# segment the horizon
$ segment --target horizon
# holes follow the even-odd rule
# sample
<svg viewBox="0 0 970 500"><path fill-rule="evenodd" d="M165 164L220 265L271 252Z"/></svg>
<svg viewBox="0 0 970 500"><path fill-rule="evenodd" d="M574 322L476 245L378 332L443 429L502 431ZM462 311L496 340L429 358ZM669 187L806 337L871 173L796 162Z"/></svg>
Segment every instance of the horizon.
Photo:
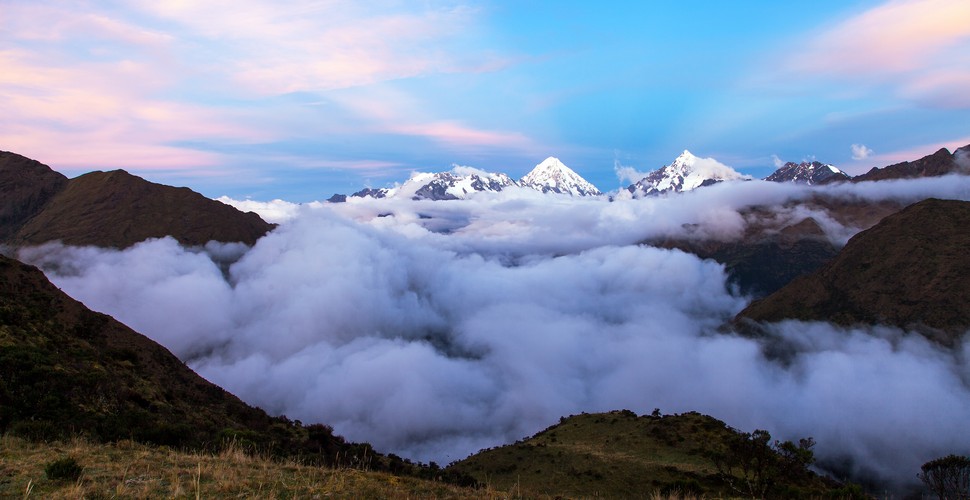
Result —
<svg viewBox="0 0 970 500"><path fill-rule="evenodd" d="M970 74L970 4L958 0L834 1L746 8L714 2L659 6L628 2L599 6L542 2L523 5L505 1L433 1L417 5L389 0L373 4L300 2L281 7L258 1L181 5L136 1L120 5L38 3L16 0L5 3L0 22L1 91L8 108L0 123L0 148L36 159L71 177L93 170L123 169L157 183L189 186L209 197L305 202L406 181L412 171L437 172L461 165L520 178L547 156L555 156L605 193L625 186L620 170L650 172L668 164L683 150L724 163L743 174L764 178L780 163L819 160L853 175L970 143L966 120Z"/></svg>

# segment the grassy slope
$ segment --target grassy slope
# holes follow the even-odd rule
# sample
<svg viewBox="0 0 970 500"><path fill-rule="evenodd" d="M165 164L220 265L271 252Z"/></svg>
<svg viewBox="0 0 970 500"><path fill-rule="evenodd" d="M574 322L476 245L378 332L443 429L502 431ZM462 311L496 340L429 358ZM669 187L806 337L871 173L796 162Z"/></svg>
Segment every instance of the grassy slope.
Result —
<svg viewBox="0 0 970 500"><path fill-rule="evenodd" d="M657 492L675 492L687 486L713 496L732 496L737 495L720 477L709 454L738 433L717 419L696 413L661 416L638 416L628 411L616 411L608 413L572 416L526 440L510 445L482 451L448 467L466 474L500 491L519 488L524 492L568 496L591 496L614 497L648 496ZM819 494L833 487L816 477L797 488Z"/></svg>
<svg viewBox="0 0 970 500"><path fill-rule="evenodd" d="M47 444L6 436L0 438L0 498L30 497L35 498L167 498L175 497L238 498L509 498L509 493L494 490L462 488L435 481L348 468L325 468L306 465L293 461L278 461L248 455L235 448L226 449L216 454L179 451L125 441L109 444L98 444L78 439ZM45 464L66 457L74 458L84 469L79 480L52 480L45 476Z"/></svg>

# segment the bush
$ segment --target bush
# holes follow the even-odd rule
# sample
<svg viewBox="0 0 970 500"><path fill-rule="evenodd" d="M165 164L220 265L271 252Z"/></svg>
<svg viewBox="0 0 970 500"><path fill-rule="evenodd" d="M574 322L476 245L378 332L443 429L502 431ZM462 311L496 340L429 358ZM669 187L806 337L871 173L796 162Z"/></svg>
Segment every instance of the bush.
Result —
<svg viewBox="0 0 970 500"><path fill-rule="evenodd" d="M965 499L970 498L970 458L956 455L949 455L926 463L921 467L922 473L917 475L931 491L943 500L956 499Z"/></svg>
<svg viewBox="0 0 970 500"><path fill-rule="evenodd" d="M83 471L83 467L77 463L75 459L71 457L67 457L48 463L45 467L45 472L48 478L52 480L67 480L76 481L81 475Z"/></svg>

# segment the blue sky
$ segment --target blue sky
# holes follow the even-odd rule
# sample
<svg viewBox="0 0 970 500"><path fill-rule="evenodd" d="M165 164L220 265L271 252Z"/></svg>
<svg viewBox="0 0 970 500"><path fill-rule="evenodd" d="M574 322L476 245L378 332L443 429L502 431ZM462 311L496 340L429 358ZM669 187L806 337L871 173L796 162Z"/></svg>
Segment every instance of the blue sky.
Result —
<svg viewBox="0 0 970 500"><path fill-rule="evenodd" d="M154 181L191 187L209 196L308 201L405 180L412 171L441 171L456 163L520 177L547 156L555 156L605 191L621 187L617 165L647 172L668 163L684 149L715 158L745 173L764 177L777 161L819 159L854 173L970 143L970 4L964 0L765 2L634 2L392 1L263 1L159 2L150 0L78 2L0 0L0 147L35 158L71 176L92 170L123 168Z"/></svg>

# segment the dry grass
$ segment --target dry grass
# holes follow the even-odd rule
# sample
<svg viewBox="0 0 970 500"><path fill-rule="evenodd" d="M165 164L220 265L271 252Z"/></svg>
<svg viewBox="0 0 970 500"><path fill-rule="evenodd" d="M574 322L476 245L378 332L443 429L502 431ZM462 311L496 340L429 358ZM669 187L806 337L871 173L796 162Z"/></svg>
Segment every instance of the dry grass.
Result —
<svg viewBox="0 0 970 500"><path fill-rule="evenodd" d="M236 446L217 454L193 453L143 445L126 441L113 444L94 444L78 439L69 442L35 443L3 435L0 439L0 498L238 498L482 498L486 499L515 498L513 492L501 492L490 489L467 489L436 482L352 469L329 469L250 456ZM64 457L73 457L85 470L77 481L52 480L45 477L45 464Z"/></svg>

